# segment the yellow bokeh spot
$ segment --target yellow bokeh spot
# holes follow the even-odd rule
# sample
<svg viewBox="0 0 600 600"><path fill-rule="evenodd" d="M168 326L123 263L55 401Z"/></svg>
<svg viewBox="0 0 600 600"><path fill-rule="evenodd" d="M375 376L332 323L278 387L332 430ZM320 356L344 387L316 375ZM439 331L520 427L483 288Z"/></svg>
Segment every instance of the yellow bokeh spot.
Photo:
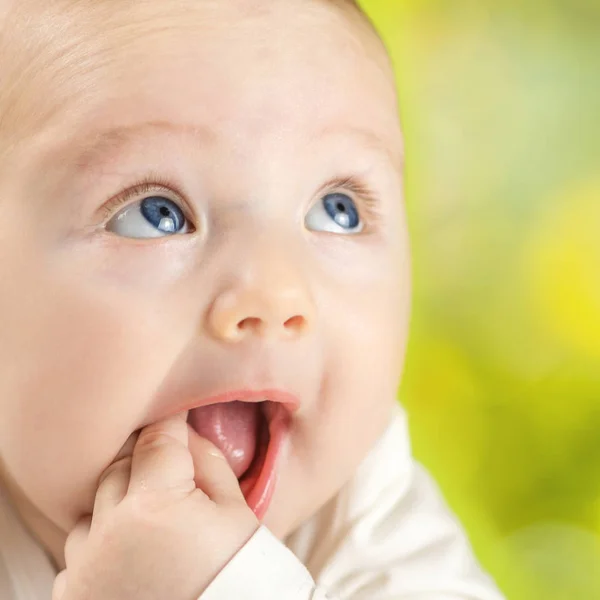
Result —
<svg viewBox="0 0 600 600"><path fill-rule="evenodd" d="M568 190L552 201L547 213L540 223L526 252L526 284L531 291L533 315L547 333L557 337L571 349L593 358L600 358L600 182L594 182L577 189Z"/></svg>
<svg viewBox="0 0 600 600"><path fill-rule="evenodd" d="M518 575L521 590L527 594L522 596L534 600L592 600L600 597L600 574L597 569L600 559L600 538L592 532L567 523L541 522L514 533L504 540L503 544L508 554L516 558L520 567Z"/></svg>

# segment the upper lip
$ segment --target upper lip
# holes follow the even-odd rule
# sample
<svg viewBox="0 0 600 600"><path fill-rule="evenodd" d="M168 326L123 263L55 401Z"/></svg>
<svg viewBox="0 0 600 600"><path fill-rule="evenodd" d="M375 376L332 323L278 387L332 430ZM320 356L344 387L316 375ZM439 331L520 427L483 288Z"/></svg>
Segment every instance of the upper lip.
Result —
<svg viewBox="0 0 600 600"><path fill-rule="evenodd" d="M228 391L198 400L198 399L187 402L181 407L181 411L188 411L213 404L224 403L235 401L250 402L259 402L267 400L273 402L281 404L291 413L295 412L299 408L300 402L297 396L280 389L269 388L260 390L242 389Z"/></svg>

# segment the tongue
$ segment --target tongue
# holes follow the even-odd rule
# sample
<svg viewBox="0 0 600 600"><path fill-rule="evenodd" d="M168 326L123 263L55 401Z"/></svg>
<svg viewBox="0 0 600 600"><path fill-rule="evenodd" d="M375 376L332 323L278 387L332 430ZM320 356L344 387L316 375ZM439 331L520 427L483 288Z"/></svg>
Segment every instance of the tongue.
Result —
<svg viewBox="0 0 600 600"><path fill-rule="evenodd" d="M257 403L235 401L205 406L191 411L188 420L193 429L201 436L207 439L221 450L238 479L247 471L253 461L256 449L260 422L259 407Z"/></svg>

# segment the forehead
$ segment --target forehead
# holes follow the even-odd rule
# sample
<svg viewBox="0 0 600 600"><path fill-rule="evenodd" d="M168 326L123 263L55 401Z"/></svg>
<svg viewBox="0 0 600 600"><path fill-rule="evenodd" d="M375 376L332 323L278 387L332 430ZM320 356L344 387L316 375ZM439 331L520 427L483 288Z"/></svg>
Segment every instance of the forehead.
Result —
<svg viewBox="0 0 600 600"><path fill-rule="evenodd" d="M136 122L177 121L192 127L210 125L231 140L299 131L309 136L320 130L343 125L348 120L357 129L367 128L383 137L396 132L396 102L393 81L385 54L356 12L322 0L184 0L166 3L159 0L128 4L127 10L115 10L117 2L102 0L74 2L70 0L19 0L6 18L0 40L0 73L5 84L0 84L0 139L20 138L46 131L48 136L63 137L65 132L88 131L134 126Z"/></svg>

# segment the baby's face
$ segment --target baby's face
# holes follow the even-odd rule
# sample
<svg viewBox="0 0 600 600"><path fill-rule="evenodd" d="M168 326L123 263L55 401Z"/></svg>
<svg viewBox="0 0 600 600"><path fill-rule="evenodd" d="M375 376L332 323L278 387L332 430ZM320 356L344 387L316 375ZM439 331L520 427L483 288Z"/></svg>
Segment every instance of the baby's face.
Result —
<svg viewBox="0 0 600 600"><path fill-rule="evenodd" d="M407 242L402 201L402 149L393 83L382 49L355 13L332 2L307 0L143 2L118 11L111 2L76 3L20 0L14 3L29 21L26 31L9 22L11 52L0 51L0 332L0 453L3 475L34 530L52 529L59 539L92 505L98 477L134 431L163 417L191 409L190 422L199 429L217 427L215 412L193 410L209 401L234 399L286 401L279 414L289 416L273 468L277 483L263 520L282 538L323 505L347 481L389 421L403 360L409 298ZM256 448L237 448L252 459ZM231 434L230 446L245 446Z"/></svg>

